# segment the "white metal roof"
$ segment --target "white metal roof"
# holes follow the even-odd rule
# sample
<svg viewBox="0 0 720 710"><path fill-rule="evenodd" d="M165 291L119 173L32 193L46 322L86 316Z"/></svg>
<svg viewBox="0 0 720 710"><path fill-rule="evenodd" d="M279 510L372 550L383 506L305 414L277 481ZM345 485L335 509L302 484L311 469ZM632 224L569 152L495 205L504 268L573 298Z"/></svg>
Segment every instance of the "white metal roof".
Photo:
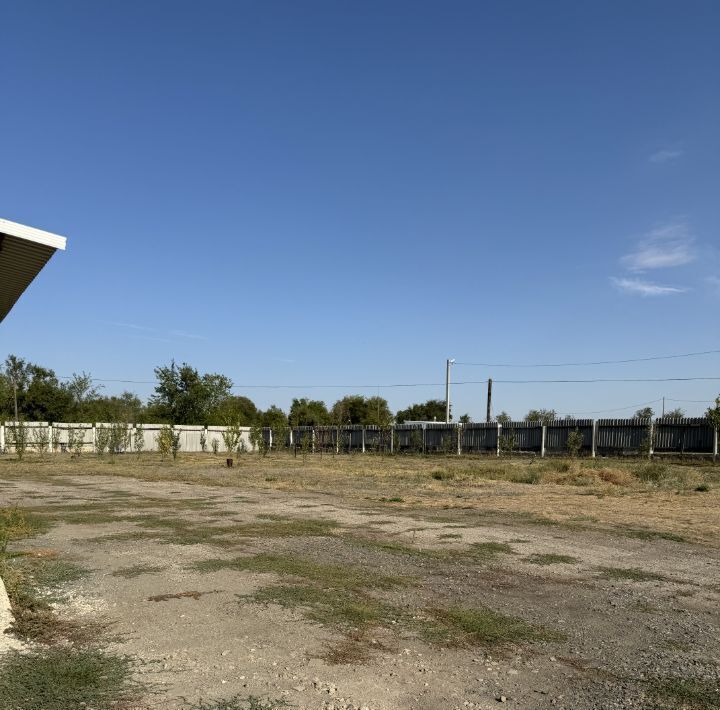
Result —
<svg viewBox="0 0 720 710"><path fill-rule="evenodd" d="M58 249L64 250L66 246L66 238L61 236L6 220L0 218L0 322L4 319L18 299L54 253Z"/></svg>

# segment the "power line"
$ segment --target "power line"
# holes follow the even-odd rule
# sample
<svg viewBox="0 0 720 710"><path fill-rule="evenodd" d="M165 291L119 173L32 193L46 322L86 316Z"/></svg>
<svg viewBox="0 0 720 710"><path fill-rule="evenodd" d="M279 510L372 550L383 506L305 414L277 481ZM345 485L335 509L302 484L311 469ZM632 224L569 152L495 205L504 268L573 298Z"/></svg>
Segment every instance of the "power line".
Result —
<svg viewBox="0 0 720 710"><path fill-rule="evenodd" d="M507 384L555 384L618 383L640 383L704 381L720 381L720 376L698 376L694 377L648 378L601 378L579 379L539 379L517 380L501 380L493 379L494 383ZM424 387L444 387L445 382L424 382L422 383L353 384L313 384L295 385L240 384L234 385L230 389L378 389ZM101 378L92 378L93 382L105 382L127 384L158 384L157 380L147 381ZM456 385L487 385L488 379L453 382ZM73 379L69 376L60 376L59 379ZM697 400L704 402L709 400Z"/></svg>
<svg viewBox="0 0 720 710"><path fill-rule="evenodd" d="M706 351L678 354L625 359L587 362L543 363L519 364L497 363L485 363L463 362L459 361L455 363L456 365L471 366L494 367L519 368L565 367L588 366L632 363L674 359L707 355L714 354L719 354L720 350L708 350Z"/></svg>
<svg viewBox="0 0 720 710"><path fill-rule="evenodd" d="M572 412L572 414L596 414L612 412L638 408L655 404L662 401L662 398L658 398L658 399L646 402L609 409L600 410L586 411Z"/></svg>

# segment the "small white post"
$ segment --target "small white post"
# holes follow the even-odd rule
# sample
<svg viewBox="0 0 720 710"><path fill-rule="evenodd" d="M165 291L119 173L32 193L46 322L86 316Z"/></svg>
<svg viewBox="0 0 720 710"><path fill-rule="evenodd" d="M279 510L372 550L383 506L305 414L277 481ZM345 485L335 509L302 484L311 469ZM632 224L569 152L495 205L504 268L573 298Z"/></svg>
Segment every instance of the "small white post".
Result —
<svg viewBox="0 0 720 710"><path fill-rule="evenodd" d="M714 431L713 454L713 461L716 461L718 455L719 433L718 428L715 428Z"/></svg>
<svg viewBox="0 0 720 710"><path fill-rule="evenodd" d="M390 430L390 453L393 454L394 452L395 427L391 425Z"/></svg>
<svg viewBox="0 0 720 710"><path fill-rule="evenodd" d="M269 428L268 431L269 444L269 449L272 450L273 442L273 435L272 428Z"/></svg>
<svg viewBox="0 0 720 710"><path fill-rule="evenodd" d="M92 445L92 449L94 453L97 453L97 449L96 426L97 425L93 424L91 432Z"/></svg>
<svg viewBox="0 0 720 710"><path fill-rule="evenodd" d="M362 438L361 440L362 444L362 453L366 453L366 441L365 426L363 426L361 430L361 434Z"/></svg>
<svg viewBox="0 0 720 710"><path fill-rule="evenodd" d="M340 432L340 426L336 426L336 454L339 453Z"/></svg>
<svg viewBox="0 0 720 710"><path fill-rule="evenodd" d="M596 451L597 431L598 429L597 424L597 420L593 420L592 431L591 454L592 458L596 458Z"/></svg>
<svg viewBox="0 0 720 710"><path fill-rule="evenodd" d="M650 420L649 431L648 458L652 458L654 452L653 443L653 432L654 434L653 425L653 419Z"/></svg>
<svg viewBox="0 0 720 710"><path fill-rule="evenodd" d="M5 450L5 425L3 424L1 425L0 426L0 452L4 452ZM716 444L717 442L717 436L716 438Z"/></svg>
<svg viewBox="0 0 720 710"><path fill-rule="evenodd" d="M311 436L312 452L315 453L315 428L313 427L311 431Z"/></svg>
<svg viewBox="0 0 720 710"><path fill-rule="evenodd" d="M545 457L546 445L546 425L542 423L541 440L541 458Z"/></svg>
<svg viewBox="0 0 720 710"><path fill-rule="evenodd" d="M496 452L496 456L500 458L500 442L502 431L502 425L499 421L497 424L497 431Z"/></svg>
<svg viewBox="0 0 720 710"><path fill-rule="evenodd" d="M462 453L462 443L463 425L459 423L456 427L457 435L457 454L459 457Z"/></svg>

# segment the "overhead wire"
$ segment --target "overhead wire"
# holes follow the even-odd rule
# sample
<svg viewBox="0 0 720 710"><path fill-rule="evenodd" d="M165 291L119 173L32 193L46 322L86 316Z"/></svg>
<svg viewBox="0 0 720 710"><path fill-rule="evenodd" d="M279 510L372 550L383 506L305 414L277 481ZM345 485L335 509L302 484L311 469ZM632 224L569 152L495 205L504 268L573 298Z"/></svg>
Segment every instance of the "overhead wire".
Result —
<svg viewBox="0 0 720 710"><path fill-rule="evenodd" d="M720 349L678 354L653 356L648 357L613 360L580 362L548 363L519 363L514 364L510 363L483 363L456 361L454 365L467 366L498 367L509 368L532 368L555 367L572 367L605 365L634 363L702 356L713 354L720 354Z"/></svg>

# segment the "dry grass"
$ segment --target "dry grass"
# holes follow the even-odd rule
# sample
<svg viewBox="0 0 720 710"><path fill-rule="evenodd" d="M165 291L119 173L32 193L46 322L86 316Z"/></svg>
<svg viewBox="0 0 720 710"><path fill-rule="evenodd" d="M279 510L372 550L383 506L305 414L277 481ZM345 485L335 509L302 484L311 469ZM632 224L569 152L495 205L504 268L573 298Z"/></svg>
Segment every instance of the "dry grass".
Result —
<svg viewBox="0 0 720 710"><path fill-rule="evenodd" d="M252 455L239 456L233 470L224 469L220 456L184 454L176 463L159 462L153 454L131 459L118 457L115 464L88 456L79 460L0 461L0 479L35 478L65 486L82 484L86 476L108 475L117 478L128 477L148 481L172 481L176 486L183 483L245 489L323 492L377 507L379 499L387 509L415 515L444 509L465 509L496 517L524 515L528 521L568 524L582 515L589 519L582 527L604 530L615 527L637 528L716 546L720 537L720 520L715 513L720 502L720 466L701 461L651 462L640 460L544 460L430 456L308 456L306 463L287 454L260 457ZM638 510L643 512L638 526Z"/></svg>

